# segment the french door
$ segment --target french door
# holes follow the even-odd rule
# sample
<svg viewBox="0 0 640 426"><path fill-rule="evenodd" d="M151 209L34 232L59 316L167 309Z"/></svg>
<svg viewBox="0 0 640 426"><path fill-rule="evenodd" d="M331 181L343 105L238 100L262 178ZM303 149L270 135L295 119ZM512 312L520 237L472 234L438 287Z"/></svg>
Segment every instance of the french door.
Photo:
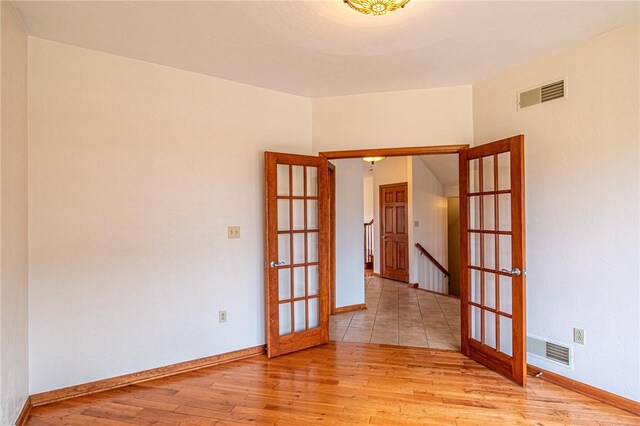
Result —
<svg viewBox="0 0 640 426"><path fill-rule="evenodd" d="M526 287L524 200L524 137L520 135L491 143L461 150L459 159L461 238L461 325L462 329L461 344L463 354L485 365L521 385L526 383L526 330L525 305Z"/></svg>
<svg viewBox="0 0 640 426"><path fill-rule="evenodd" d="M267 152L265 156L266 207L265 265L266 277L267 341L267 357L277 356L328 342L329 249L328 180L328 167L326 158Z"/></svg>

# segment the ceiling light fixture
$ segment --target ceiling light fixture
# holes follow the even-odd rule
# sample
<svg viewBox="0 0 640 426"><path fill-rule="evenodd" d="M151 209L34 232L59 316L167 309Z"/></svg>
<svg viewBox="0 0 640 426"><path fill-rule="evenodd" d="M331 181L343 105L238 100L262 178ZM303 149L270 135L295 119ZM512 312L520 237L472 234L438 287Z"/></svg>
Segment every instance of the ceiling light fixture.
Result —
<svg viewBox="0 0 640 426"><path fill-rule="evenodd" d="M342 0L353 9L367 15L383 15L387 13L404 7L410 0Z"/></svg>
<svg viewBox="0 0 640 426"><path fill-rule="evenodd" d="M375 163L381 161L385 159L385 157L384 157L378 156L380 157L364 157L363 160L364 161L373 165Z"/></svg>

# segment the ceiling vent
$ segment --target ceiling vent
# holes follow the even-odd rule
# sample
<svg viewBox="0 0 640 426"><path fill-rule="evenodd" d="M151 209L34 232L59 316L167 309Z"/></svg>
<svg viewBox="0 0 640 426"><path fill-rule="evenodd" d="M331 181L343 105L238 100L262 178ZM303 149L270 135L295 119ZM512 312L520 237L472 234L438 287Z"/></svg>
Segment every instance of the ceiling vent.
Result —
<svg viewBox="0 0 640 426"><path fill-rule="evenodd" d="M548 341L531 336L527 336L527 351L530 355L570 367L572 366L572 351L570 346L568 346Z"/></svg>
<svg viewBox="0 0 640 426"><path fill-rule="evenodd" d="M518 108L521 109L558 99L564 98L566 94L565 86L566 80L562 79L531 89L518 93Z"/></svg>

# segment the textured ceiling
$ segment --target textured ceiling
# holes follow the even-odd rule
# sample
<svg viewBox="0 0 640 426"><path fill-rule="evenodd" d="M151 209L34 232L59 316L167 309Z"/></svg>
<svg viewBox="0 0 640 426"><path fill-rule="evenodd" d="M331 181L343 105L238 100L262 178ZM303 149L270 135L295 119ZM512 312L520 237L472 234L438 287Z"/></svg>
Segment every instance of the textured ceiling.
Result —
<svg viewBox="0 0 640 426"><path fill-rule="evenodd" d="M456 2L413 0L403 9L384 16L366 16L352 10L340 0L322 1L240 1L161 2L23 1L15 2L31 36L52 40L299 95L316 97L470 84L541 56L568 48L581 41L639 19L639 2Z"/></svg>

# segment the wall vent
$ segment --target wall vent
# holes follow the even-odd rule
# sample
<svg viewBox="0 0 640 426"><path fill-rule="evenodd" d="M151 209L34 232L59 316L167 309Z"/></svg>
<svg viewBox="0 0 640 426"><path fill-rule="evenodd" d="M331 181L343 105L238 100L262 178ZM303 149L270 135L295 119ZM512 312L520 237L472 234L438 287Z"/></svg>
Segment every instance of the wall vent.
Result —
<svg viewBox="0 0 640 426"><path fill-rule="evenodd" d="M565 86L565 80L562 79L534 88L524 91L518 93L518 107L520 109L562 98L564 98L566 93Z"/></svg>
<svg viewBox="0 0 640 426"><path fill-rule="evenodd" d="M563 365L571 367L572 365L572 351L570 346L568 346L548 341L531 336L527 336L527 352L531 355Z"/></svg>

